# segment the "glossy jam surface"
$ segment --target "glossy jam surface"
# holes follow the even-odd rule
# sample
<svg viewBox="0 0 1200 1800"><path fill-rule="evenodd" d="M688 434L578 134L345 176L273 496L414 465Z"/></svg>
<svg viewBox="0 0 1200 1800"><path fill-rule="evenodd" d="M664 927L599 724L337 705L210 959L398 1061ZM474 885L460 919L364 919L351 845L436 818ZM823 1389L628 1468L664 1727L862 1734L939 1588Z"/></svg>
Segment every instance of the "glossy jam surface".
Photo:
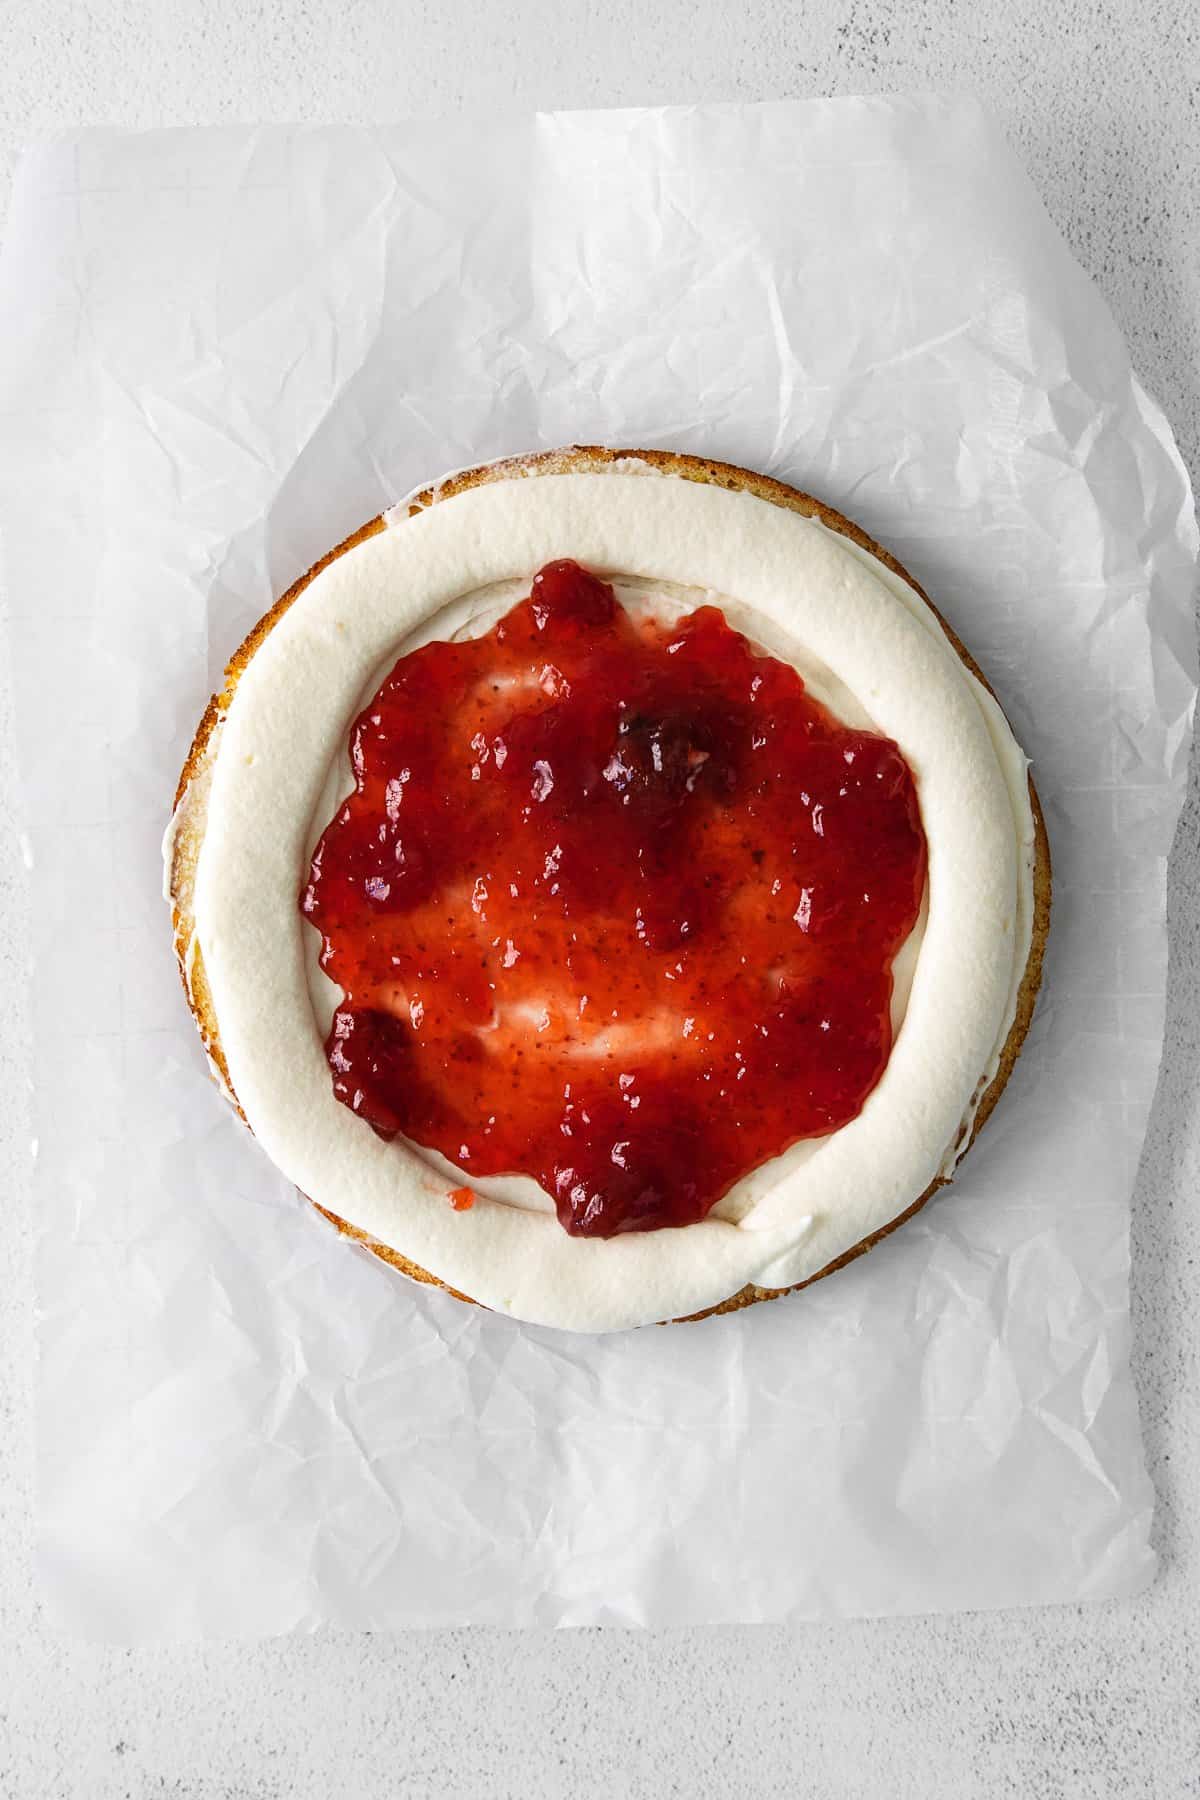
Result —
<svg viewBox="0 0 1200 1800"><path fill-rule="evenodd" d="M549 1193L568 1232L598 1236L697 1222L738 1179L799 1139L827 1134L857 1116L891 1052L891 963L918 917L927 858L912 775L893 742L835 721L790 666L758 653L711 606L670 625L632 618L600 579L566 561L541 570L529 595L482 638L430 645L400 659L352 730L355 788L318 843L301 906L323 937L322 967L345 993L326 1046L336 1096L381 1134L438 1150L472 1178L527 1173Z"/></svg>

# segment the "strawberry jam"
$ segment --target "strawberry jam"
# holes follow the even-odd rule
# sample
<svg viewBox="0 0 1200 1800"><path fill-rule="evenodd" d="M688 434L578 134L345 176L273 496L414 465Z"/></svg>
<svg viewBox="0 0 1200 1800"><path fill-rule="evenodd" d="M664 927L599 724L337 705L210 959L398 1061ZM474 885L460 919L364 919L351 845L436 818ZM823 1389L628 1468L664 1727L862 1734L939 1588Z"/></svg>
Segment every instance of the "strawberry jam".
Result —
<svg viewBox="0 0 1200 1800"><path fill-rule="evenodd" d="M755 650L712 606L670 625L632 618L603 581L568 561L539 572L529 595L482 638L429 645L399 660L351 731L355 789L320 838L300 905L323 937L322 967L345 993L326 1046L336 1096L379 1133L437 1149L471 1177L524 1172L543 1185L569 1233L600 1237L699 1221L739 1178L799 1139L832 1132L858 1115L891 1053L891 961L917 921L927 857L913 779L894 742L842 724L810 696L795 669Z"/></svg>

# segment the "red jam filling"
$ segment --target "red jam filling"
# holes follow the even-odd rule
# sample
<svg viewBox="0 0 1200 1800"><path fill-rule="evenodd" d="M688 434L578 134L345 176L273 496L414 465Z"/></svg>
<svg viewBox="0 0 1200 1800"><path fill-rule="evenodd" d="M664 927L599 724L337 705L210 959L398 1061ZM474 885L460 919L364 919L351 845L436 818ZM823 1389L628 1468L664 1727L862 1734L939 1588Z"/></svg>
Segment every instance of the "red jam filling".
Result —
<svg viewBox="0 0 1200 1800"><path fill-rule="evenodd" d="M891 1053L891 963L919 915L927 857L913 778L894 742L836 721L788 665L759 653L710 606L670 626L631 617L604 582L570 561L538 573L530 594L482 638L429 645L400 659L351 731L356 788L320 838L300 905L323 937L322 967L345 993L326 1046L336 1096L381 1134L435 1149L473 1177L522 1172L543 1185L569 1233L602 1236L700 1221L737 1180L799 1139L829 1134L857 1116Z"/></svg>

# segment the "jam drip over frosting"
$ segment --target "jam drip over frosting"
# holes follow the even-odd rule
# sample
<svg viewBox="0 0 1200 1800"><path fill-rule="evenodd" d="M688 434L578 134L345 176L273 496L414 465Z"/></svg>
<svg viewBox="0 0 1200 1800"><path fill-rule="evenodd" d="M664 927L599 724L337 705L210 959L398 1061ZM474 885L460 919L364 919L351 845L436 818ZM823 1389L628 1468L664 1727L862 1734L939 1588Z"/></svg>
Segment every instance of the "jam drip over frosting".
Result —
<svg viewBox="0 0 1200 1800"><path fill-rule="evenodd" d="M344 993L326 1047L336 1096L379 1133L438 1150L469 1176L529 1174L550 1194L567 1232L599 1237L698 1222L741 1177L799 1140L833 1132L860 1113L891 1053L891 963L919 916L927 856L913 778L894 742L835 720L788 665L759 653L710 606L669 625L630 617L605 582L570 561L542 568L527 597L482 638L429 645L400 659L351 730L355 787L318 842L300 906L323 938L322 967Z"/></svg>

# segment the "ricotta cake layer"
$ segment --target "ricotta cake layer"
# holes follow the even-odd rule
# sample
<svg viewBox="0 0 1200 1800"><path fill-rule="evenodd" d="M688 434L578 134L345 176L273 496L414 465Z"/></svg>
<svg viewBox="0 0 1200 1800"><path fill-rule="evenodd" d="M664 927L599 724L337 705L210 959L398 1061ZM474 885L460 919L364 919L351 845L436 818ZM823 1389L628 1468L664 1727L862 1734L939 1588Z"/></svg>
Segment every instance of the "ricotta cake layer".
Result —
<svg viewBox="0 0 1200 1800"><path fill-rule="evenodd" d="M813 1280L889 1230L948 1178L1007 1078L1032 1012L1049 909L1049 857L1024 757L978 672L905 573L846 522L801 494L729 466L658 454L578 450L494 465L446 480L358 534L290 592L246 641L196 737L168 839L168 877L184 980L216 1068L270 1158L321 1208L406 1270L498 1310L563 1329L602 1331L742 1304ZM399 1137L387 1143L334 1097L324 1047L338 993L323 990L315 935L296 905L314 847L349 788L349 726L398 657L428 641L486 632L544 565L569 557L603 577L627 603L660 618L712 604L754 645L797 668L810 692L838 718L893 741L914 777L929 852L921 918L894 966L892 1054L858 1115L824 1137L807 1138L752 1172L707 1217L681 1227L581 1238L561 1229L548 1196L530 1181L482 1180Z"/></svg>

